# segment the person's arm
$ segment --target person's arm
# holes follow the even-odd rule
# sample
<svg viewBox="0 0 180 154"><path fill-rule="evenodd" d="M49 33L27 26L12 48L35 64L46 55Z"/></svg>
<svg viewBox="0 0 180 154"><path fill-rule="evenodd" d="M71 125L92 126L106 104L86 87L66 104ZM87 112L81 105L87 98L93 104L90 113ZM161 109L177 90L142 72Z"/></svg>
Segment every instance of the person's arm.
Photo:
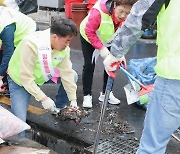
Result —
<svg viewBox="0 0 180 154"><path fill-rule="evenodd" d="M27 41L25 42L20 42L24 44L22 44L20 59L20 78L22 82L23 87L33 96L34 96L37 101L42 101L47 97L44 93L38 86L36 83L35 83L33 74L36 62L38 60L38 56L36 52L30 47L30 43L32 42Z"/></svg>
<svg viewBox="0 0 180 154"><path fill-rule="evenodd" d="M98 29L100 25L101 21L101 16L99 10L92 8L89 13L89 15L88 20L86 25L85 30L86 35L90 42L93 47L97 49L101 49L103 47L103 43L102 42L97 35L96 32Z"/></svg>
<svg viewBox="0 0 180 154"><path fill-rule="evenodd" d="M78 99L77 98L76 94L77 86L74 80L74 72L72 68L72 64L70 58L70 52L68 52L68 53L64 59L62 61L58 67L58 69L60 73L61 80L64 88L67 94L68 98L70 101Z"/></svg>
<svg viewBox="0 0 180 154"><path fill-rule="evenodd" d="M2 50L3 48L2 60L0 66L0 75L1 77L5 76L8 66L8 64L12 55L14 51L14 34L16 27L16 25L15 24L11 24L11 25L6 26L3 30L0 35L0 39L2 40Z"/></svg>
<svg viewBox="0 0 180 154"><path fill-rule="evenodd" d="M138 0L133 6L130 13L127 18L123 25L118 33L114 34L116 35L112 43L111 49L110 51L114 57L120 58L121 57L125 55L129 50L137 41L140 38L144 31L146 29L151 25L156 18L165 1L166 0Z"/></svg>

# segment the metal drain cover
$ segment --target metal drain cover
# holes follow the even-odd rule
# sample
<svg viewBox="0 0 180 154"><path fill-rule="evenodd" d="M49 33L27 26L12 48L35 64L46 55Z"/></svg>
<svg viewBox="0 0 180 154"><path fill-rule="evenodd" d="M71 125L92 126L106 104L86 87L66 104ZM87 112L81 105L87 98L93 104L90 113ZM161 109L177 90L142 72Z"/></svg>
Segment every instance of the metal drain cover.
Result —
<svg viewBox="0 0 180 154"><path fill-rule="evenodd" d="M135 154L138 148L139 144L139 142L135 139L130 138L130 139L125 138L121 136L117 136L112 138L111 138L101 141L99 145L98 144L98 148L97 153L100 154ZM93 152L93 145L85 149L85 154L92 154Z"/></svg>

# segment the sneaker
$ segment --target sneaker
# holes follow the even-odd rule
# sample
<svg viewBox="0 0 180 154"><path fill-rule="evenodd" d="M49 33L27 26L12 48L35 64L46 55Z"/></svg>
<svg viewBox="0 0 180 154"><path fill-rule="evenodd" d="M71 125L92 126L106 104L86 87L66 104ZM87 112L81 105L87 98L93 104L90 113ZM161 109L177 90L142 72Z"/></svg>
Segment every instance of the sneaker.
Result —
<svg viewBox="0 0 180 154"><path fill-rule="evenodd" d="M115 97L112 91L111 91L109 95L109 98L108 103L111 103L109 104L115 105L120 104L120 100ZM101 92L99 97L99 101L103 102L105 98L105 94L104 94Z"/></svg>
<svg viewBox="0 0 180 154"><path fill-rule="evenodd" d="M83 106L85 108L92 108L92 96L90 95L86 95L85 97L84 95Z"/></svg>

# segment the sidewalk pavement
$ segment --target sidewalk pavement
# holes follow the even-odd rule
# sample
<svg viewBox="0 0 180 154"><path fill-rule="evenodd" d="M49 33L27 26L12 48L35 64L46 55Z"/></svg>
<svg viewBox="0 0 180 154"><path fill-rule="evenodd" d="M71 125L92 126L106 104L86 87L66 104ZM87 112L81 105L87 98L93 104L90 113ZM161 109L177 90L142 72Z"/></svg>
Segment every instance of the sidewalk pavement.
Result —
<svg viewBox="0 0 180 154"><path fill-rule="evenodd" d="M57 154L56 152L43 145L29 139L16 135L14 136L7 139L6 138L6 142L0 145L0 153L3 154L41 154L39 153L44 154Z"/></svg>

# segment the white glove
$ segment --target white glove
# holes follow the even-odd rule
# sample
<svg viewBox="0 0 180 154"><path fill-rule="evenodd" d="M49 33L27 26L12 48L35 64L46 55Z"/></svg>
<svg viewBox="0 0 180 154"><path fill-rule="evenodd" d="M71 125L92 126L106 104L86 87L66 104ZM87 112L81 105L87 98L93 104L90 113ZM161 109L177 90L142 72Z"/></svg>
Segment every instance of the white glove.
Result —
<svg viewBox="0 0 180 154"><path fill-rule="evenodd" d="M5 87L3 82L4 81L0 80L0 92L4 93L3 92L6 90L6 87ZM3 88L3 86L4 86L4 87Z"/></svg>
<svg viewBox="0 0 180 154"><path fill-rule="evenodd" d="M77 101L76 100L72 100L70 103L70 107L71 106L75 108L78 108Z"/></svg>
<svg viewBox="0 0 180 154"><path fill-rule="evenodd" d="M99 50L100 56L104 59L110 54L109 49L108 51L107 47L103 47L103 48Z"/></svg>
<svg viewBox="0 0 180 154"><path fill-rule="evenodd" d="M125 69L126 67L126 60L124 56L120 58L117 58L115 57L111 54L109 54L103 62L104 64L105 69L109 76L112 76L108 73L111 72L116 71L119 67L119 66L121 62L124 66Z"/></svg>
<svg viewBox="0 0 180 154"><path fill-rule="evenodd" d="M55 105L54 101L50 98L49 97L44 101L42 101L42 104L43 108L53 112L54 111L56 106Z"/></svg>

